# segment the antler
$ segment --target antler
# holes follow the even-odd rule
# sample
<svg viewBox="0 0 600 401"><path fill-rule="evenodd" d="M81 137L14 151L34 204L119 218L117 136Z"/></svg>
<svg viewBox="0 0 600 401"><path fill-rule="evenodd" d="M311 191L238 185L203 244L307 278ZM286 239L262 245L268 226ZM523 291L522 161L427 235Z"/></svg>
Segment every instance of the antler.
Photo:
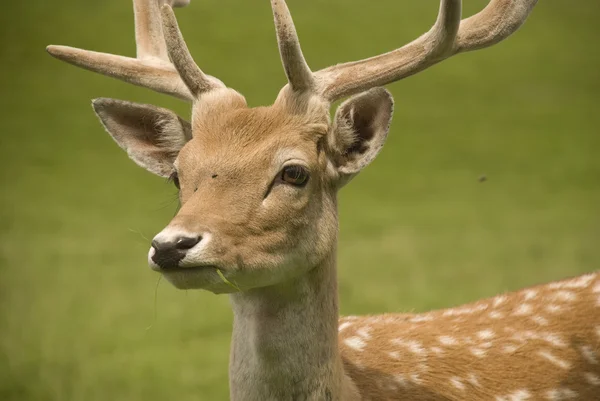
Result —
<svg viewBox="0 0 600 401"><path fill-rule="evenodd" d="M163 93L169 94L182 99L192 101L202 92L224 86L218 79L203 74L192 60L179 31L174 15L170 9L164 13L166 16L164 29L159 8L165 3L178 7L182 7L188 4L190 0L134 0L135 31L137 50L137 58L132 58L63 46L48 46L47 51L54 57L80 67ZM169 60L169 55L174 59L175 67ZM165 44L165 36L170 45ZM163 28L166 34L163 38Z"/></svg>
<svg viewBox="0 0 600 401"><path fill-rule="evenodd" d="M394 51L363 60L341 64L323 69L315 73L311 72L304 59L291 17L284 0L271 0L282 61L287 74L290 87L295 91L310 90L329 101L333 101L378 86L382 86L414 74L458 53L484 48L497 43L514 33L525 21L538 0L491 0L487 7L476 15L461 21L461 0L441 0L440 11L436 22L430 31L408 44Z"/></svg>

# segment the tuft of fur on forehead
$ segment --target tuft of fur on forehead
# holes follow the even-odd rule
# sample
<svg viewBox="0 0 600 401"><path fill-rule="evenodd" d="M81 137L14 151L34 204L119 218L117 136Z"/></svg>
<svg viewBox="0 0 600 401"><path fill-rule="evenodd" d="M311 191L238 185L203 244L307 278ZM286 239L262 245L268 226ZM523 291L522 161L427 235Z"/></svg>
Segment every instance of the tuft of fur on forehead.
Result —
<svg viewBox="0 0 600 401"><path fill-rule="evenodd" d="M300 115L284 113L276 106L266 106L268 107L242 108L209 114L205 114L203 119L194 119L194 136L200 138L205 143L209 143L223 147L233 146L245 148L267 141L280 142L290 142L305 141L314 142L327 134L329 124L326 112L319 116L315 115Z"/></svg>

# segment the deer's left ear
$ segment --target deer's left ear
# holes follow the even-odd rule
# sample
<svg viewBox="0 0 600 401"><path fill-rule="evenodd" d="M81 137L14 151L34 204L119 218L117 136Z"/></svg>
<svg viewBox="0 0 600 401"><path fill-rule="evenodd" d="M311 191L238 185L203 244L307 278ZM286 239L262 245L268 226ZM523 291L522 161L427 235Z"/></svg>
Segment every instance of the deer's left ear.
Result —
<svg viewBox="0 0 600 401"><path fill-rule="evenodd" d="M333 130L328 142L330 150L334 153L333 161L344 184L358 173L377 156L384 144L388 133L393 111L393 99L390 93L384 88L374 88L353 97L342 103L336 112Z"/></svg>

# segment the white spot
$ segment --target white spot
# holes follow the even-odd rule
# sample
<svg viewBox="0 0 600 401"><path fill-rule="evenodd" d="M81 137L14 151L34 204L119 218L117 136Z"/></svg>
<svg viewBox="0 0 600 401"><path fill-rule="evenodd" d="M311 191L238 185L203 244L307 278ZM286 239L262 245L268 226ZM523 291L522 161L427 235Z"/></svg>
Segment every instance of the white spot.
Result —
<svg viewBox="0 0 600 401"><path fill-rule="evenodd" d="M352 323L350 322L345 322L341 324L340 325L338 331L341 332L345 329L352 325Z"/></svg>
<svg viewBox="0 0 600 401"><path fill-rule="evenodd" d="M531 395L528 390L518 390L510 396L511 401L522 401L530 399Z"/></svg>
<svg viewBox="0 0 600 401"><path fill-rule="evenodd" d="M440 355L444 354L444 352L440 347L434 346L436 347L431 347L431 351L438 355Z"/></svg>
<svg viewBox="0 0 600 401"><path fill-rule="evenodd" d="M554 304L548 304L545 309L550 313L557 313L561 311L561 306Z"/></svg>
<svg viewBox="0 0 600 401"><path fill-rule="evenodd" d="M596 276L595 272L590 274L587 274L570 280L552 283L548 284L548 288L555 289L564 288L571 289L586 288L593 280Z"/></svg>
<svg viewBox="0 0 600 401"><path fill-rule="evenodd" d="M500 319L504 318L505 315L501 312L495 311L493 311L489 313L488 316L493 319Z"/></svg>
<svg viewBox="0 0 600 401"><path fill-rule="evenodd" d="M438 337L439 342L447 346L457 345L457 343L458 343L456 339L452 337L444 335Z"/></svg>
<svg viewBox="0 0 600 401"><path fill-rule="evenodd" d="M474 307L465 307L450 309L446 310L443 314L443 316L457 316L471 314L485 310L489 307L488 306L487 304L480 304Z"/></svg>
<svg viewBox="0 0 600 401"><path fill-rule="evenodd" d="M472 347L470 350L472 354L480 358L484 358L487 351L483 349Z"/></svg>
<svg viewBox="0 0 600 401"><path fill-rule="evenodd" d="M595 284L592 290L593 293L600 293L600 282L599 282Z"/></svg>
<svg viewBox="0 0 600 401"><path fill-rule="evenodd" d="M553 297L556 300L566 302L571 302L577 299L577 295L574 293L569 291L561 290L555 293Z"/></svg>
<svg viewBox="0 0 600 401"><path fill-rule="evenodd" d="M507 300L507 296L503 295L495 297L493 303L493 307L497 307L503 303Z"/></svg>
<svg viewBox="0 0 600 401"><path fill-rule="evenodd" d="M394 381L399 384L403 387L407 387L409 385L408 381L405 376L406 375L399 374L394 376Z"/></svg>
<svg viewBox="0 0 600 401"><path fill-rule="evenodd" d="M473 309L469 308L465 308L457 309L459 308L455 309L451 309L447 310L443 313L443 316L456 316L473 313Z"/></svg>
<svg viewBox="0 0 600 401"><path fill-rule="evenodd" d="M513 315L517 316L521 316L531 314L532 310L532 308L530 304L522 304L514 311Z"/></svg>
<svg viewBox="0 0 600 401"><path fill-rule="evenodd" d="M586 274L568 282L568 288L584 288L588 287L593 280L597 277L597 273L589 273L591 274ZM600 289L599 287L599 291L600 293Z"/></svg>
<svg viewBox="0 0 600 401"><path fill-rule="evenodd" d="M416 354L421 354L425 353L425 350L418 341L409 341L407 344L410 351Z"/></svg>
<svg viewBox="0 0 600 401"><path fill-rule="evenodd" d="M398 320L399 319L392 317L394 316L377 316L371 320L373 320L373 323L381 323L392 324L397 322Z"/></svg>
<svg viewBox="0 0 600 401"><path fill-rule="evenodd" d="M396 338L391 340L391 343L401 346L405 347L410 351L416 354L421 354L426 353L426 351L422 346L420 342L414 340L410 340L406 341L400 338Z"/></svg>
<svg viewBox="0 0 600 401"><path fill-rule="evenodd" d="M487 342L481 342L483 343L479 344L479 347L484 348L488 348L488 349L492 347L493 345L494 344L490 341L485 341Z"/></svg>
<svg viewBox="0 0 600 401"><path fill-rule="evenodd" d="M600 378L599 376L595 374L590 372L585 372L587 373L584 373L585 380L589 383L595 386L599 386L600 384Z"/></svg>
<svg viewBox="0 0 600 401"><path fill-rule="evenodd" d="M518 390L506 396L497 396L495 397L496 401L524 401L529 400L531 396L530 392L524 389L520 390Z"/></svg>
<svg viewBox="0 0 600 401"><path fill-rule="evenodd" d="M534 299L537 295L537 291L535 290L530 289L523 291L523 295L525 299L525 300L529 300Z"/></svg>
<svg viewBox="0 0 600 401"><path fill-rule="evenodd" d="M353 349L358 351L362 351L366 344L360 337L350 337L344 341L347 346Z"/></svg>
<svg viewBox="0 0 600 401"><path fill-rule="evenodd" d="M417 384L421 384L422 382L422 381L418 374L411 374L410 376L410 380Z"/></svg>
<svg viewBox="0 0 600 401"><path fill-rule="evenodd" d="M359 336L366 340L370 339L370 335L371 327L363 327L359 329L356 332Z"/></svg>
<svg viewBox="0 0 600 401"><path fill-rule="evenodd" d="M485 329L487 330L482 330L477 333L477 336L482 340L487 340L492 339L495 335L495 333L490 329Z"/></svg>
<svg viewBox="0 0 600 401"><path fill-rule="evenodd" d="M458 389L463 391L465 390L465 386L461 379L457 377L451 377L450 380L451 384Z"/></svg>
<svg viewBox="0 0 600 401"><path fill-rule="evenodd" d="M508 353L510 354L515 352L518 348L517 346L513 345L507 345L503 347L503 351L504 353Z"/></svg>
<svg viewBox="0 0 600 401"><path fill-rule="evenodd" d="M532 316L531 319L532 320L536 323L541 326L546 326L549 324L547 319L542 316L536 315L537 316Z"/></svg>
<svg viewBox="0 0 600 401"><path fill-rule="evenodd" d="M512 337L515 341L525 342L528 340L542 340L547 342L556 347L566 347L567 345L562 339L559 335L552 333L544 332L540 333L529 330L522 332L515 332Z"/></svg>
<svg viewBox="0 0 600 401"><path fill-rule="evenodd" d="M410 319L410 322L415 323L431 321L433 320L433 316L429 315L418 315L420 316L416 316Z"/></svg>
<svg viewBox="0 0 600 401"><path fill-rule="evenodd" d="M585 345L587 346L582 346L580 347L583 357L591 364L598 364L598 360L596 356L596 354L593 348L589 346Z"/></svg>
<svg viewBox="0 0 600 401"><path fill-rule="evenodd" d="M557 401L562 399L559 390L555 389L554 389L546 392L545 397L548 400L553 401Z"/></svg>
<svg viewBox="0 0 600 401"><path fill-rule="evenodd" d="M544 350L538 352L538 355L546 359L557 366L563 369L569 369L571 365L570 364L569 362L559 358L554 355L548 351Z"/></svg>
<svg viewBox="0 0 600 401"><path fill-rule="evenodd" d="M481 385L476 375L472 373L470 373L467 379L468 382L477 387L481 387Z"/></svg>
<svg viewBox="0 0 600 401"><path fill-rule="evenodd" d="M554 401L558 401L572 399L576 398L578 394L574 391L567 388L560 388L556 389L550 390L546 392L545 397L548 400Z"/></svg>
<svg viewBox="0 0 600 401"><path fill-rule="evenodd" d="M562 339L559 335L551 333L545 333L541 335L541 339L547 342L556 347L566 347L567 345Z"/></svg>
<svg viewBox="0 0 600 401"><path fill-rule="evenodd" d="M578 397L578 393L577 392L567 388L563 388L562 391L563 396L567 397L569 399L573 399Z"/></svg>
<svg viewBox="0 0 600 401"><path fill-rule="evenodd" d="M400 355L399 352L395 351L391 351L393 352L388 352L388 354L391 358L396 359L400 359Z"/></svg>

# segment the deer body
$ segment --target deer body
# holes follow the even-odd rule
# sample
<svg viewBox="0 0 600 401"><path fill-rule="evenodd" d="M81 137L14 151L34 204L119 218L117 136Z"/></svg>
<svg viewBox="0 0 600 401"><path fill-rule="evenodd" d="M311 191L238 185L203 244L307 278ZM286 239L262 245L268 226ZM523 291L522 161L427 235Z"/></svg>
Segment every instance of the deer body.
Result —
<svg viewBox="0 0 600 401"><path fill-rule="evenodd" d="M337 231L337 192L377 156L386 139L393 110L393 98L384 88L376 87L412 75L455 54L492 45L509 36L523 23L537 0L492 0L482 12L461 21L461 0L442 0L437 21L429 32L400 49L359 62L347 63L312 72L304 59L290 13L283 0L271 0L281 56L288 81L271 107L248 108L243 96L196 66L180 33L174 13L164 0L134 0L138 56L131 58L50 45L50 54L73 64L193 102L191 124L165 108L111 99L97 99L92 104L105 129L136 163L157 175L171 178L179 190L181 208L165 229L155 236L148 254L148 264L178 288L230 294L234 317L230 364L230 394L233 401L306 400L525 400L600 399L600 282L596 273L490 299L454 309L417 315L386 315L338 319L336 255ZM332 120L329 115L331 102L350 95L339 107ZM182 6L188 3L184 0L167 3Z"/></svg>
<svg viewBox="0 0 600 401"><path fill-rule="evenodd" d="M340 320L340 345L346 371L358 385L363 398L375 400L600 400L600 274L594 273L566 280L538 286L449 309L414 315L400 315L394 314L366 317L347 317Z"/></svg>

